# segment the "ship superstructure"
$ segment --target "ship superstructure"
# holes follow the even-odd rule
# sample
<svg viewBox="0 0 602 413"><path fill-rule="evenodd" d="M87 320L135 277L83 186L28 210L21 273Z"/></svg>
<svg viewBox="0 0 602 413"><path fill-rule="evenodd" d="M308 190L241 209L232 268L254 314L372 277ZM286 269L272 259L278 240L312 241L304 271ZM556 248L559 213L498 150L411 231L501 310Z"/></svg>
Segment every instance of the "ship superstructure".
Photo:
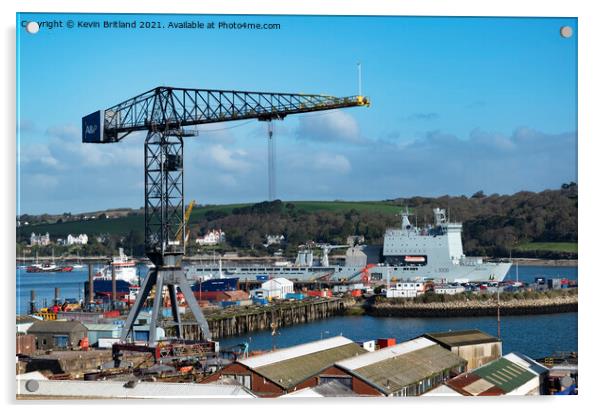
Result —
<svg viewBox="0 0 602 413"><path fill-rule="evenodd" d="M113 257L110 263L99 270L95 275L95 279L100 280L112 280L112 272L115 271L115 276L116 280L124 281L131 284L138 284L138 276L137 272L136 261L130 258L123 252L123 248L119 248L119 255Z"/></svg>
<svg viewBox="0 0 602 413"><path fill-rule="evenodd" d="M401 214L401 227L388 229L385 234L382 254L386 267L401 268L405 271L413 272L425 278L442 279L449 281L502 281L511 266L511 262L485 262L482 257L467 257L463 251L461 223L448 222L445 209L433 208L434 222L422 229L412 225L408 211Z"/></svg>

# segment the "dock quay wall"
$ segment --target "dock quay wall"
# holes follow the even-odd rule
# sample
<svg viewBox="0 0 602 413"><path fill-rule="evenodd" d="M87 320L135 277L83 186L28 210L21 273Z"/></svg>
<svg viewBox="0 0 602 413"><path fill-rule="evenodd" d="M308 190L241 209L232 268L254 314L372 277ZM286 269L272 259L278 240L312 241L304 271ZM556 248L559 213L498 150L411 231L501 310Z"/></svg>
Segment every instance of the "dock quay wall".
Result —
<svg viewBox="0 0 602 413"><path fill-rule="evenodd" d="M409 302L399 303L377 303L368 307L366 313L372 316L395 317L460 317L483 316L496 316L498 307L497 300L488 300L486 301L450 302L420 303ZM521 315L575 312L578 308L578 296L569 296L550 298L528 299L505 301L500 302L500 315Z"/></svg>
<svg viewBox="0 0 602 413"><path fill-rule="evenodd" d="M265 306L233 307L218 311L214 313L207 313L206 318L214 339L245 334L256 331L272 329L274 324L278 328L297 324L306 323L338 315L344 314L346 308L354 303L354 301L340 298L324 298L289 302ZM201 338L200 328L197 324L184 321L183 326L183 335L185 339L197 340ZM167 336L175 334L175 327L169 325L166 330Z"/></svg>

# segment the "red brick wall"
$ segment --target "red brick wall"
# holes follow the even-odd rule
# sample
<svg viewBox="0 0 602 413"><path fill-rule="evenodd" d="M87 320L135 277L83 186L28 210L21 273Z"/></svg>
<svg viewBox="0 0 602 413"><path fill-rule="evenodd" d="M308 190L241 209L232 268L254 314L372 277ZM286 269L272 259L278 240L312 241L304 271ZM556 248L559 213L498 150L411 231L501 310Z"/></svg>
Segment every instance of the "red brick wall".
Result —
<svg viewBox="0 0 602 413"><path fill-rule="evenodd" d="M251 376L251 391L258 396L263 397L277 397L284 394L284 390L272 382L241 364L235 362L225 367L221 370L207 377L200 382L203 383L208 383L218 381L223 375L243 374Z"/></svg>

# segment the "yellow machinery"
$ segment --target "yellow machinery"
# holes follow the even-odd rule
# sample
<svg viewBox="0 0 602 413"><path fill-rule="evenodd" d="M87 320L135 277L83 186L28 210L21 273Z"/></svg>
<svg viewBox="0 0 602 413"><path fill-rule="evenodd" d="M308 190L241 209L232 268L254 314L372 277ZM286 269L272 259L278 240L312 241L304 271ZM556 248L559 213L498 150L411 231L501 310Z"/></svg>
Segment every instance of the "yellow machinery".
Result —
<svg viewBox="0 0 602 413"><path fill-rule="evenodd" d="M184 220L182 224L178 229L177 233L176 234L176 239L180 240L183 243L184 247L189 237L190 232L187 228L185 235L183 233L183 227L188 223L193 209L196 204L195 200L192 200L188 205L184 215Z"/></svg>

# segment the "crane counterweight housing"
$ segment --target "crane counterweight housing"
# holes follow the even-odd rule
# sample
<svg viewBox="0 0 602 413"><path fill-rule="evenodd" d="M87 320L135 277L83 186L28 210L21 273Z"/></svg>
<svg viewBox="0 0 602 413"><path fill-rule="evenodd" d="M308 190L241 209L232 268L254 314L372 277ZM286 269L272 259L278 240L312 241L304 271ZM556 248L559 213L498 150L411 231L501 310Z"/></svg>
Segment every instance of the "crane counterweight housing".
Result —
<svg viewBox="0 0 602 413"><path fill-rule="evenodd" d="M82 141L85 143L107 143L112 142L107 140L104 132L104 122L105 110L99 110L88 115L82 118Z"/></svg>
<svg viewBox="0 0 602 413"><path fill-rule="evenodd" d="M159 86L104 110L99 110L82 118L82 143L114 143L120 141L133 132L143 131L147 133L144 146L145 174L145 253L156 266L145 278L139 294L131 310L122 332L122 341L126 340L145 301L154 286L158 292L167 287L170 295L177 336L182 337L182 330L176 302L176 287L181 290L206 339L211 339L211 332L186 279L180 264L185 252L186 225L184 195L183 137L192 135L185 127L210 123L255 119L261 121L283 120L287 115L371 105L369 99L363 96L339 97L313 94L276 93L183 88ZM155 299L150 325L149 343L154 344L156 340L155 329L162 299ZM162 293L156 292L155 297L162 297Z"/></svg>

